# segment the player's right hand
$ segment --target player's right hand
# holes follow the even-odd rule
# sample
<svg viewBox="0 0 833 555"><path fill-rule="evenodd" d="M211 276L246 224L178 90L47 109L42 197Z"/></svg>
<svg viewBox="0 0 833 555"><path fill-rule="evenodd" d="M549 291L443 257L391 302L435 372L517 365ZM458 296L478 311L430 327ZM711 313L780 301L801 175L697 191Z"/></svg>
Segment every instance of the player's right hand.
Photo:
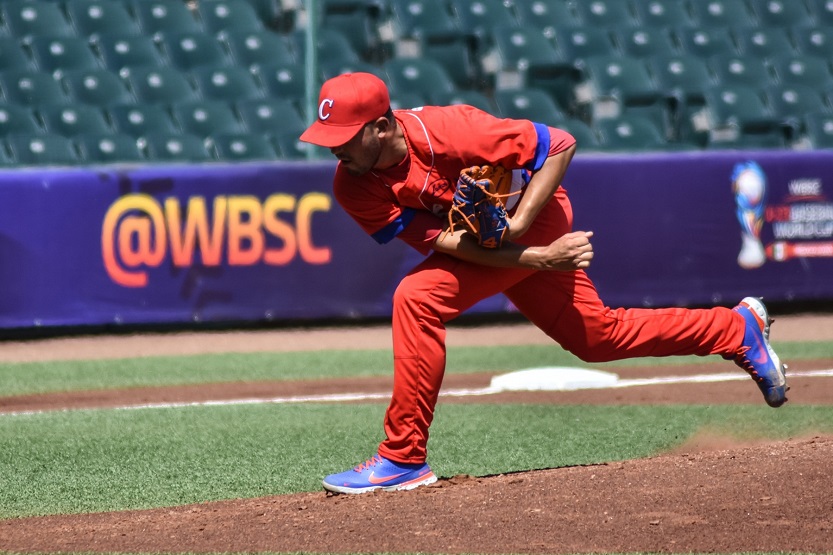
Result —
<svg viewBox="0 0 833 555"><path fill-rule="evenodd" d="M547 269L565 271L569 271L588 268L593 257L593 248L590 239L593 235L593 231L574 231L560 237L547 246L542 248L540 252L541 269Z"/></svg>

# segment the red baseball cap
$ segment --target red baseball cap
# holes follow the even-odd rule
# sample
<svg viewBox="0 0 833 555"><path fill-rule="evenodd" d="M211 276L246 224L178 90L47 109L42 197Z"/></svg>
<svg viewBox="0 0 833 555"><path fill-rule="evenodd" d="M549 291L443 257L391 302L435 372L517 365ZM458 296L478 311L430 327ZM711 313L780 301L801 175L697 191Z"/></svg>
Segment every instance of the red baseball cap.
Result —
<svg viewBox="0 0 833 555"><path fill-rule="evenodd" d="M319 97L317 120L300 136L300 140L306 142L329 148L340 146L346 143L356 135L364 125L385 115L390 108L390 96L384 81L371 73L350 73L337 76L326 81L322 86Z"/></svg>

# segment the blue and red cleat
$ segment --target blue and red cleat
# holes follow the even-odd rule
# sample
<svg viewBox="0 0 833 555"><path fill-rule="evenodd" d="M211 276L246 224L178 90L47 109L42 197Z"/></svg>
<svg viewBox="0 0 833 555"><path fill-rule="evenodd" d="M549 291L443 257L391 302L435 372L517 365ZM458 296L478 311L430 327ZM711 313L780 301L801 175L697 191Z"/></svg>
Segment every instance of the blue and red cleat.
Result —
<svg viewBox="0 0 833 555"><path fill-rule="evenodd" d="M734 358L735 363L749 373L758 385L768 405L772 407L779 407L787 401L786 394L787 388L785 374L786 366L782 364L779 358L770 345L769 340L771 320L766 308L760 299L746 296L733 310L743 316L746 323L743 341Z"/></svg>
<svg viewBox="0 0 833 555"><path fill-rule="evenodd" d="M325 477L323 481L323 486L326 490L337 493L354 494L364 493L376 490L390 491L407 490L436 482L437 478L427 463L410 464L398 463L375 454L372 458L350 470Z"/></svg>

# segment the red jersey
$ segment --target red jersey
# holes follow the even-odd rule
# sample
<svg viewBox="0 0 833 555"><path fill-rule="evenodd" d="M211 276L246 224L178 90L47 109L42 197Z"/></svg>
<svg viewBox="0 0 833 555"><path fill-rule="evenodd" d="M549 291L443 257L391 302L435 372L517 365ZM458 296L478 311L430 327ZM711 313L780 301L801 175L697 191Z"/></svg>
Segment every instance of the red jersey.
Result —
<svg viewBox="0 0 833 555"><path fill-rule="evenodd" d="M334 181L334 197L349 215L380 244L398 237L423 253L427 253L442 229L444 218L450 208L455 187L461 170L474 165L501 165L506 168L533 172L540 169L547 157L567 149L575 143L575 138L563 131L525 120L501 119L471 106L458 105L445 107L428 106L409 110L396 110L394 114L398 124L404 131L408 154L400 164L384 170L374 170L362 176L354 176L338 165Z"/></svg>

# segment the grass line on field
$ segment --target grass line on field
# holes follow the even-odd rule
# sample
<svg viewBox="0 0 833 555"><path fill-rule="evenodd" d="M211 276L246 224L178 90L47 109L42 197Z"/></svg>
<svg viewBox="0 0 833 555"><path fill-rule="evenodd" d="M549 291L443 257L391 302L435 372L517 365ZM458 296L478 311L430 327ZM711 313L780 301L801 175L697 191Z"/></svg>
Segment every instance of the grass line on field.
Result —
<svg viewBox="0 0 833 555"><path fill-rule="evenodd" d="M308 352L244 353L130 358L106 360L13 363L0 364L0 397L51 392L236 382L244 381L297 380L356 377L390 376L392 356L390 349ZM615 366L663 366L709 362L723 362L717 357L706 358L693 356L632 359L613 363L588 365L555 344L543 345L456 347L448 349L448 373L503 372L543 366L573 366L609 369ZM783 360L833 358L833 344L812 342L788 342L775 345Z"/></svg>

